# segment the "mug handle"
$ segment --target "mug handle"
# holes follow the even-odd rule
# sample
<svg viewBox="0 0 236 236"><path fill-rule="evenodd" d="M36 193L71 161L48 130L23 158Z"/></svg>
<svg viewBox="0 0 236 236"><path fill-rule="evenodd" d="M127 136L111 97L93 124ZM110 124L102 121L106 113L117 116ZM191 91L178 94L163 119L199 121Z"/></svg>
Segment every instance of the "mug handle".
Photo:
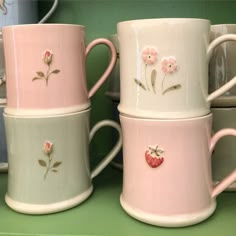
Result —
<svg viewBox="0 0 236 236"><path fill-rule="evenodd" d="M49 11L38 23L39 24L45 23L48 19L50 16L51 18L51 16L57 7L58 3L58 0L54 0L54 2L50 10Z"/></svg>
<svg viewBox="0 0 236 236"><path fill-rule="evenodd" d="M119 136L118 140L115 145L112 149L103 159L92 171L91 173L91 177L92 179L98 175L112 160L118 153L120 150L122 146L122 140L121 129L119 124L113 121L109 120L104 120L99 122L91 129L89 139L91 141L97 131L101 128L105 126L109 126L115 128L118 132Z"/></svg>
<svg viewBox="0 0 236 236"><path fill-rule="evenodd" d="M212 41L209 45L207 51L207 63L209 63L211 55L212 55L214 49L218 46L224 42L229 41L236 41L236 34L228 34L220 36ZM209 102L213 100L226 92L234 86L236 85L236 76L231 79L231 80L215 91L213 92L209 95L208 96L206 100Z"/></svg>
<svg viewBox="0 0 236 236"><path fill-rule="evenodd" d="M103 38L98 38L100 39L96 39L89 43L89 44L86 48L86 58L93 47L99 44L104 44L108 46L110 50L111 54L110 62L107 68L103 74L93 87L90 89L88 97L91 98L105 81L108 77L112 71L116 63L117 56L115 47L114 46L110 40Z"/></svg>
<svg viewBox="0 0 236 236"><path fill-rule="evenodd" d="M233 171L216 185L213 189L211 195L212 199L216 197L222 192L230 185L235 181L236 181L236 169ZM210 155L211 155L216 144L219 140L225 136L236 136L236 129L226 128L227 129L223 129L214 134L215 135L211 138L210 145Z"/></svg>

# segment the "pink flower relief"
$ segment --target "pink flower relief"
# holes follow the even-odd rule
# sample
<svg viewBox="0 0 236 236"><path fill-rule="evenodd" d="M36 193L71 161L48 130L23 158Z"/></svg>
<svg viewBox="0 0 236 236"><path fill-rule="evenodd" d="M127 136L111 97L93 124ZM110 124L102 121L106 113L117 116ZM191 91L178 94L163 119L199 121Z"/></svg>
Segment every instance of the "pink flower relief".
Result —
<svg viewBox="0 0 236 236"><path fill-rule="evenodd" d="M45 141L44 145L43 150L45 154L51 154L53 150L53 143L49 141Z"/></svg>
<svg viewBox="0 0 236 236"><path fill-rule="evenodd" d="M157 52L155 48L150 48L149 47L145 48L142 52L142 58L145 64L148 65L152 65L156 63L157 61Z"/></svg>
<svg viewBox="0 0 236 236"><path fill-rule="evenodd" d="M164 57L161 62L162 67L162 71L165 73L171 74L175 72L176 70L177 72L177 68L176 59L173 57Z"/></svg>
<svg viewBox="0 0 236 236"><path fill-rule="evenodd" d="M46 63L44 64L50 65L52 61L53 53L52 51L47 49L47 51L46 49L43 53L43 61Z"/></svg>

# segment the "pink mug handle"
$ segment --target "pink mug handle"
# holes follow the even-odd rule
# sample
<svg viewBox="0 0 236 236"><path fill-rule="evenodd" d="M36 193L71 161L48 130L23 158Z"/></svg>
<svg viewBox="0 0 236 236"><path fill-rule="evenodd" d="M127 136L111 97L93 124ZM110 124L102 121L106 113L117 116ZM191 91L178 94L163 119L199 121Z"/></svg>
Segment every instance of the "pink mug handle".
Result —
<svg viewBox="0 0 236 236"><path fill-rule="evenodd" d="M90 89L88 97L91 98L101 86L105 81L108 77L112 71L116 63L117 56L115 47L114 46L110 40L103 38L98 38L100 39L96 39L89 43L89 44L86 48L86 58L87 56L93 47L99 44L104 44L108 46L110 50L111 54L110 62L107 68L103 74L92 88Z"/></svg>
<svg viewBox="0 0 236 236"><path fill-rule="evenodd" d="M213 198L217 197L221 192L222 192L230 185L235 181L236 181L236 169L233 171L221 181L213 188L211 196ZM210 147L210 154L211 154L216 144L222 137L227 136L236 136L236 129L227 128L219 131L211 138Z"/></svg>

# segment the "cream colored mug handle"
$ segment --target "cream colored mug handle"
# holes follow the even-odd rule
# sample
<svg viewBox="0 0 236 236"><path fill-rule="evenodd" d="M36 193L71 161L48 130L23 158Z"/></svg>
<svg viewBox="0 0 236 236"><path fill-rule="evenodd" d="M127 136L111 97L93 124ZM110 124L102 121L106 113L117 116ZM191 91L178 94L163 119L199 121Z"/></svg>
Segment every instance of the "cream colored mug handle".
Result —
<svg viewBox="0 0 236 236"><path fill-rule="evenodd" d="M39 24L44 23L48 20L49 16L50 18L51 16L54 12L57 7L58 3L58 0L54 0L54 2L49 12L38 22Z"/></svg>
<svg viewBox="0 0 236 236"><path fill-rule="evenodd" d="M91 98L105 81L108 77L112 71L116 63L117 55L115 47L112 42L107 39L103 38L98 38L89 43L89 44L86 48L86 57L87 57L92 48L99 44L105 44L109 48L111 53L110 62L107 68L103 74L100 78L90 90L88 96L90 98Z"/></svg>
<svg viewBox="0 0 236 236"><path fill-rule="evenodd" d="M212 41L208 47L207 54L207 63L209 63L211 55L212 55L213 51L215 48L216 47L222 43L228 41L236 41L236 34L228 34L220 36ZM207 102L209 102L222 95L234 86L236 85L236 76L231 79L231 80L215 91L210 94L207 98Z"/></svg>
<svg viewBox="0 0 236 236"><path fill-rule="evenodd" d="M222 180L213 188L211 196L214 198L216 197L222 192L235 181L236 181L236 169L234 169L231 173ZM226 136L236 136L236 129L226 128L224 129L223 129L214 134L210 142L210 155L211 155L216 144L220 139Z"/></svg>
<svg viewBox="0 0 236 236"><path fill-rule="evenodd" d="M112 149L103 159L94 169L91 173L91 177L92 179L98 175L112 160L118 153L120 150L122 146L122 140L121 129L119 124L113 121L109 120L105 120L98 122L92 129L90 132L90 138L89 136L90 141L91 141L96 132L101 128L105 126L109 126L116 129L118 131L119 137L116 143Z"/></svg>

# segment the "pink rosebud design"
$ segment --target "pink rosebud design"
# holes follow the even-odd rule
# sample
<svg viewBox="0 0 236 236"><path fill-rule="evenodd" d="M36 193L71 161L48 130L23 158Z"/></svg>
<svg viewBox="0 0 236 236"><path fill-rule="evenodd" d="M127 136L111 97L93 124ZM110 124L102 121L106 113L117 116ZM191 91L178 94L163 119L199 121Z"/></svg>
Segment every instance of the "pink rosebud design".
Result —
<svg viewBox="0 0 236 236"><path fill-rule="evenodd" d="M47 66L48 67L46 73L42 71L37 71L36 74L37 74L32 80L32 81L39 80L44 80L46 81L46 85L48 85L48 81L50 77L52 74L56 74L60 73L60 70L58 69L51 70L51 67L50 69L53 59L53 53L52 51L47 49L48 50L45 50L42 54L42 58L44 62Z"/></svg>
<svg viewBox="0 0 236 236"><path fill-rule="evenodd" d="M47 49L47 51L46 49L43 53L43 61L46 63L44 64L50 65L52 61L53 53L52 51Z"/></svg>
<svg viewBox="0 0 236 236"><path fill-rule="evenodd" d="M46 141L44 144L43 150L46 155L47 153L47 155L52 153L53 149L53 143L49 141Z"/></svg>
<svg viewBox="0 0 236 236"><path fill-rule="evenodd" d="M38 162L40 166L46 169L44 176L44 180L45 180L49 172L52 172L57 173L58 171L58 167L63 163L60 161L55 161L53 162L52 151L53 153L53 143L49 141L45 141L44 143L43 150L44 154L47 156L47 160L39 159Z"/></svg>
<svg viewBox="0 0 236 236"><path fill-rule="evenodd" d="M162 66L162 71L165 73L171 74L175 72L176 70L177 72L177 68L176 59L173 57L166 57L164 58L163 58L161 62Z"/></svg>
<svg viewBox="0 0 236 236"><path fill-rule="evenodd" d="M156 63L157 61L157 52L155 48L150 48L149 47L145 48L142 52L142 58L145 64L148 65L152 65Z"/></svg>

